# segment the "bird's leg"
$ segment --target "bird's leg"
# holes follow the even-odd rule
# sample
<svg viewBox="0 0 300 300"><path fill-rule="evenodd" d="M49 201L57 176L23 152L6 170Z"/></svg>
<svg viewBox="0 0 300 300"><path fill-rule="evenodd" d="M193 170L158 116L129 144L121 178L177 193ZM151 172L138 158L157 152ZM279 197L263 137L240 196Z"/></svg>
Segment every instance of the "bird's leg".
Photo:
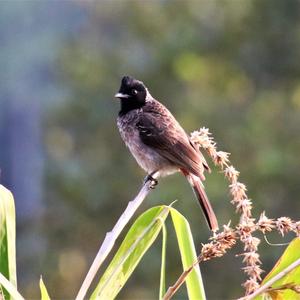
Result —
<svg viewBox="0 0 300 300"><path fill-rule="evenodd" d="M151 173L146 176L144 180L144 184L146 184L149 180L151 183L150 188L154 189L157 184L158 184L158 180L155 177L155 175L158 175L158 173L159 172L155 171Z"/></svg>

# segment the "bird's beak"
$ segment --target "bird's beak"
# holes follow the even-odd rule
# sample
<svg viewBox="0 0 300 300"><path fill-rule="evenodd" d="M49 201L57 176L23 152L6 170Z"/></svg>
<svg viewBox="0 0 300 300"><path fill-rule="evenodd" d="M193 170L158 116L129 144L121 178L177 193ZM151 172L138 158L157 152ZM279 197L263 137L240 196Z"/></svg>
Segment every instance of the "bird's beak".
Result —
<svg viewBox="0 0 300 300"><path fill-rule="evenodd" d="M117 98L121 98L119 99L125 98L129 98L130 96L126 94L121 93L117 93L117 95L116 93L114 97Z"/></svg>

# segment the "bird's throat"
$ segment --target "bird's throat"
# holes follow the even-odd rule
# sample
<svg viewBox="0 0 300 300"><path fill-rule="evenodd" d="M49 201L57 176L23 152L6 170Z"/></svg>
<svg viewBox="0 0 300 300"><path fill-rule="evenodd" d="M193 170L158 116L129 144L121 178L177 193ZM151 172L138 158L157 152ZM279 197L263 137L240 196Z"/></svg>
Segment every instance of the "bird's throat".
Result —
<svg viewBox="0 0 300 300"><path fill-rule="evenodd" d="M135 101L129 98L127 99L121 99L121 109L119 113L119 116L125 115L127 113L132 110L141 108L142 107L146 104L138 101Z"/></svg>

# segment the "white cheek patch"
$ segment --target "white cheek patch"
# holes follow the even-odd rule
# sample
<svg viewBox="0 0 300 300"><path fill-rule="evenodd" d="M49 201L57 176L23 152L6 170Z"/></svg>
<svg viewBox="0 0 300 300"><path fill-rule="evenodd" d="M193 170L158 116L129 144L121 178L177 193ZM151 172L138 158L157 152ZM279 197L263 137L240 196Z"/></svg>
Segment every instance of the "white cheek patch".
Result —
<svg viewBox="0 0 300 300"><path fill-rule="evenodd" d="M145 100L146 102L152 100L153 98L147 88L146 89L146 96Z"/></svg>

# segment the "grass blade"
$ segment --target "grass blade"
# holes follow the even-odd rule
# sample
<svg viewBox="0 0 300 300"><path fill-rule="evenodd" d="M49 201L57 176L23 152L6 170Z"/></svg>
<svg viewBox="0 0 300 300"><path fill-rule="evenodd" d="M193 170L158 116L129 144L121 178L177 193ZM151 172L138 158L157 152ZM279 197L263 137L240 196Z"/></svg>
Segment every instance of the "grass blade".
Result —
<svg viewBox="0 0 300 300"><path fill-rule="evenodd" d="M50 296L49 295L45 285L43 281L42 277L40 277L39 285L40 287L41 296L41 300L51 300Z"/></svg>
<svg viewBox="0 0 300 300"><path fill-rule="evenodd" d="M193 238L188 221L175 209L171 208L170 212L175 230L180 252L183 268L185 270L191 266L197 259ZM198 264L188 276L186 280L186 285L189 299L195 299L204 300L206 299L204 287L200 270Z"/></svg>
<svg viewBox="0 0 300 300"><path fill-rule="evenodd" d="M165 279L165 275L166 257L166 253L167 235L167 231L165 225L166 224L163 224L162 231L162 246L161 265L160 282L159 299L162 299L166 291Z"/></svg>
<svg viewBox="0 0 300 300"><path fill-rule="evenodd" d="M16 231L15 208L13 196L11 192L7 189L4 186L0 185L0 271L11 283L13 285L17 288L16 265ZM4 289L4 294L6 299L10 299L8 293Z"/></svg>
<svg viewBox="0 0 300 300"><path fill-rule="evenodd" d="M170 210L170 207L164 206L160 206L149 209L138 218L131 227L115 256L109 265L99 282L90 299L114 299L128 279L145 253L156 239Z"/></svg>
<svg viewBox="0 0 300 300"><path fill-rule="evenodd" d="M300 299L300 295L291 289L290 288L284 289L279 289L285 286L294 286L292 285L300 286L300 267L297 267L279 280L278 280L270 287L274 290L267 294L273 299ZM266 284L270 280L300 258L300 238L295 238L288 246L282 255L273 268L266 276L263 280L261 284L262 285ZM262 295L255 298L256 299L262 299L265 297Z"/></svg>

